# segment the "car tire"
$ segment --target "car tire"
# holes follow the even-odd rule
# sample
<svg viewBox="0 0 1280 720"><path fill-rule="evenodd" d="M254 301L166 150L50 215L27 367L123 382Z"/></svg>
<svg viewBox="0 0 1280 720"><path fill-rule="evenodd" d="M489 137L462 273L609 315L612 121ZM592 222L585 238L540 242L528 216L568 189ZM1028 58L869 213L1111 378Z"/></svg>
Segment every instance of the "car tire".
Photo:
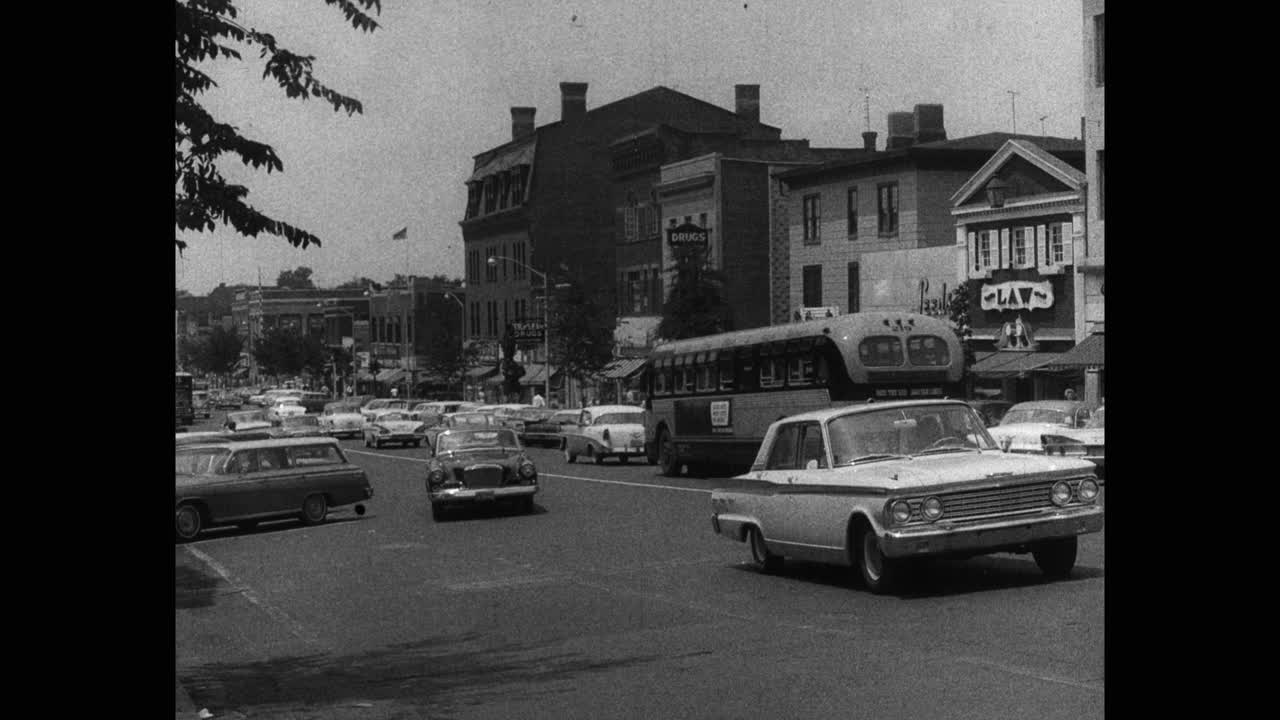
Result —
<svg viewBox="0 0 1280 720"><path fill-rule="evenodd" d="M676 477L680 475L683 464L677 454L674 443L670 439L670 435L666 428L661 428L657 436L658 452L658 462L661 474L668 477Z"/></svg>
<svg viewBox="0 0 1280 720"><path fill-rule="evenodd" d="M758 527L752 526L748 531L748 543L750 547L754 565L761 573L772 574L781 570L784 563L783 557L772 553L768 548L764 540L762 533Z"/></svg>
<svg viewBox="0 0 1280 720"><path fill-rule="evenodd" d="M328 510L328 505L327 498L322 494L317 493L308 496L304 501L301 514L303 522L308 525L315 525L324 521L327 516Z"/></svg>
<svg viewBox="0 0 1280 720"><path fill-rule="evenodd" d="M857 537L858 567L864 583L873 594L885 594L895 588L903 571L902 563L895 559L886 557L880 548L879 541L874 531L869 527L864 527Z"/></svg>
<svg viewBox="0 0 1280 720"><path fill-rule="evenodd" d="M1072 537L1041 541L1034 546L1032 552L1035 561L1045 576L1054 579L1064 579L1068 578L1075 564L1078 550L1078 541L1076 535Z"/></svg>
<svg viewBox="0 0 1280 720"><path fill-rule="evenodd" d="M193 503L183 503L175 509L175 537L182 542L188 542L195 539L203 529L204 519L201 509Z"/></svg>
<svg viewBox="0 0 1280 720"><path fill-rule="evenodd" d="M415 440L413 443L413 447L418 448L420 448L422 444L422 440Z"/></svg>
<svg viewBox="0 0 1280 720"><path fill-rule="evenodd" d="M587 453L588 457L594 460L595 464L600 465L604 464L604 460L608 457L604 454L596 454L592 448L588 447L588 451Z"/></svg>
<svg viewBox="0 0 1280 720"><path fill-rule="evenodd" d="M364 436L364 446L367 448L371 447L371 441L369 437L368 436Z"/></svg>

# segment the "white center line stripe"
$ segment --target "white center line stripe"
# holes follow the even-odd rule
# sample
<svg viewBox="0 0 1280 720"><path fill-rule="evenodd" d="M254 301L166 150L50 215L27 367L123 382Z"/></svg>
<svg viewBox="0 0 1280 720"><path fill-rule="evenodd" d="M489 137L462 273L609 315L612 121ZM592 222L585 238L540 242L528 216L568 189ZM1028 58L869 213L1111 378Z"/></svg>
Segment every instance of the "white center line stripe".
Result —
<svg viewBox="0 0 1280 720"><path fill-rule="evenodd" d="M709 489L687 488L664 485L617 481L547 473L540 473L543 477L575 480L587 482L591 482L677 491L693 492L709 494L713 491ZM357 450L343 449L346 453L372 456L423 463L430 462L425 459Z"/></svg>

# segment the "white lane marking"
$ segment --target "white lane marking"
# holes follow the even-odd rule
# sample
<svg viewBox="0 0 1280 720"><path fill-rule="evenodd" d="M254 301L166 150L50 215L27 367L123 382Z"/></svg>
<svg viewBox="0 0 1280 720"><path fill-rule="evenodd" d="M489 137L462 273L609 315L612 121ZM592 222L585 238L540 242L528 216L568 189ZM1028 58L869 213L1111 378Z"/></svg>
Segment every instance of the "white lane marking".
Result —
<svg viewBox="0 0 1280 720"><path fill-rule="evenodd" d="M274 620L283 625L295 636L312 645L323 646L318 637L309 631L286 613L267 602L259 596L247 585L236 580L228 570L209 555L190 545L185 545L185 549L191 554L209 567L240 594Z"/></svg>
<svg viewBox="0 0 1280 720"><path fill-rule="evenodd" d="M688 488L665 485L618 481L548 473L539 473L545 477L628 486L678 491L692 492L710 494L713 490L706 489ZM397 459L423 463L429 462L429 460L405 456L346 449L345 453L351 453L393 459Z"/></svg>

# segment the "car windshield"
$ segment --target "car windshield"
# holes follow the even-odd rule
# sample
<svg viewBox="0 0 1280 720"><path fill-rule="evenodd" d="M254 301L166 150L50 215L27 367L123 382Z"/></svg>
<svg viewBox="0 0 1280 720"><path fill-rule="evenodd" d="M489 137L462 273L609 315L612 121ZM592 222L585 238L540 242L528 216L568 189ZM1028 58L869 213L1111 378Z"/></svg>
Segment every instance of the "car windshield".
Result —
<svg viewBox="0 0 1280 720"><path fill-rule="evenodd" d="M1036 423L1066 425L1070 425L1070 414L1064 410L1052 408L1015 408L1009 410L1001 420L1001 425L1008 425L1024 423Z"/></svg>
<svg viewBox="0 0 1280 720"><path fill-rule="evenodd" d="M493 424L489 416L484 414L460 414L449 417L449 425L489 425Z"/></svg>
<svg viewBox="0 0 1280 720"><path fill-rule="evenodd" d="M283 421L283 425L288 427L319 426L319 421L317 417L309 415L287 417Z"/></svg>
<svg viewBox="0 0 1280 720"><path fill-rule="evenodd" d="M241 423L259 421L266 422L264 411L249 411L245 412L228 413L227 420L237 423Z"/></svg>
<svg viewBox="0 0 1280 720"><path fill-rule="evenodd" d="M527 408L516 411L513 415L514 417L525 421L540 422L550 417L552 411L536 408Z"/></svg>
<svg viewBox="0 0 1280 720"><path fill-rule="evenodd" d="M445 453L459 451L491 449L515 450L520 448L514 432L506 429L498 430L480 430L452 431L442 434L437 441L436 453Z"/></svg>
<svg viewBox="0 0 1280 720"><path fill-rule="evenodd" d="M1099 407L1092 415L1084 426L1087 429L1104 429L1104 415L1105 407Z"/></svg>
<svg viewBox="0 0 1280 720"><path fill-rule="evenodd" d="M551 418L551 422L564 423L576 423L580 413L577 411L562 411L554 414Z"/></svg>
<svg viewBox="0 0 1280 720"><path fill-rule="evenodd" d="M644 424L644 416L642 412L619 412L617 413L605 413L593 419L592 424L597 425L630 424Z"/></svg>
<svg viewBox="0 0 1280 720"><path fill-rule="evenodd" d="M212 474L222 467L231 452L224 448L195 448L180 451L175 454L175 472L179 474L202 475Z"/></svg>
<svg viewBox="0 0 1280 720"><path fill-rule="evenodd" d="M862 460L957 451L996 449L996 445L971 407L957 404L916 406L846 414L832 419L827 425L835 465L849 464Z"/></svg>
<svg viewBox="0 0 1280 720"><path fill-rule="evenodd" d="M381 422L392 422L409 420L407 413L397 412L388 412L379 416L378 421Z"/></svg>

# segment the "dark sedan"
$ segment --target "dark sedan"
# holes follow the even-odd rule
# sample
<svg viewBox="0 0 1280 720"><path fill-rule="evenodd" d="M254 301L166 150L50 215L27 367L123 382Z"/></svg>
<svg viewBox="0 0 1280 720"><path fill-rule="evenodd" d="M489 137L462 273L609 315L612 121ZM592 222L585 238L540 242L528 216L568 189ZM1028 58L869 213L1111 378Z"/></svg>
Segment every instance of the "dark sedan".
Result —
<svg viewBox="0 0 1280 720"><path fill-rule="evenodd" d="M533 499L538 490L537 468L526 455L514 431L508 428L494 427L483 429L453 429L442 432L436 439L433 456L426 469L426 487L434 520L441 520L447 508L506 500L516 503L521 511L529 514L534 508Z"/></svg>

